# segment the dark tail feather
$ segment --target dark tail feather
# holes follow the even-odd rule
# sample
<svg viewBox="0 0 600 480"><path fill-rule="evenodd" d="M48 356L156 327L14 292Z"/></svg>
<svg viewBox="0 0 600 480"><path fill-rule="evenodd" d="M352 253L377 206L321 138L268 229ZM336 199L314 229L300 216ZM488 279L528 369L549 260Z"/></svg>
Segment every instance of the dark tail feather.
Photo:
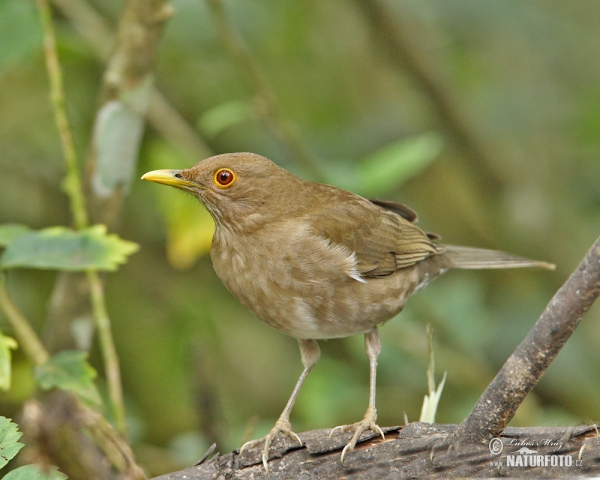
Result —
<svg viewBox="0 0 600 480"><path fill-rule="evenodd" d="M472 269L493 269L510 268L537 267L551 270L555 270L555 265L547 262L533 260L503 252L491 250L469 247L449 245L443 245L447 248L443 254L449 261L451 268Z"/></svg>

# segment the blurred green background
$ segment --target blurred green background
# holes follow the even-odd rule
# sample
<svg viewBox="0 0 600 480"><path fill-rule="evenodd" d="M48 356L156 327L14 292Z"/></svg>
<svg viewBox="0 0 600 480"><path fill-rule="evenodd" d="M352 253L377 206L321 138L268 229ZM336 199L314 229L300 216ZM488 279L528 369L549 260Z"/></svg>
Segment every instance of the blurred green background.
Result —
<svg viewBox="0 0 600 480"><path fill-rule="evenodd" d="M442 87L452 115L444 117L431 93L386 40L360 1L237 0L225 2L227 14L247 45L277 103L279 113L315 161L321 180L367 195L404 202L419 212L421 228L441 234L445 242L499 249L556 263L557 271L525 270L482 272L450 272L410 300L403 314L381 328L383 349L379 362L377 407L382 427L417 420L427 387L427 323L434 325L437 378L449 372L436 421L459 423L596 238L600 228L600 3L593 1L527 0L422 0L385 2L389 21L417 48L412 52ZM208 215L196 201L172 189L134 180L120 223L120 235L142 246L129 263L107 278L108 303L120 357L133 447L140 463L155 475L195 462L214 440L223 453L267 432L280 414L302 368L296 342L263 325L231 297L215 276L207 253L212 227ZM23 223L35 228L70 223L68 202L60 187L64 175L62 155L49 104L39 24L33 1L1 0L0 9L0 222ZM207 4L200 0L172 0L175 14L168 22L156 61L156 85L215 153L250 151L262 154L305 178L318 179L265 121L264 106L244 72L223 47ZM512 425L574 425L600 418L600 308L593 308L514 418ZM301 393L291 418L295 431L331 427L360 420L368 401L368 366L361 337L321 342L322 356ZM55 18L70 118L82 159L86 156L104 66L70 20L58 13ZM56 273L19 270L9 273L9 289L42 335ZM137 174L156 168L186 167L200 161L185 145L166 140L155 124L146 129ZM14 417L34 389L27 359L17 350L13 389L0 395L0 414ZM85 1L114 29L122 3L116 0ZM100 355L93 349L92 364L102 372Z"/></svg>

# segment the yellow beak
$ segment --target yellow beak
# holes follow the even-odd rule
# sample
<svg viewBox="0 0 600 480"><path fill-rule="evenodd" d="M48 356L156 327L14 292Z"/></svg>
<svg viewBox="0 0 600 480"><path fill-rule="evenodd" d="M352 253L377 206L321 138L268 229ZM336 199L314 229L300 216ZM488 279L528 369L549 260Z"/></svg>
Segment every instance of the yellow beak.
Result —
<svg viewBox="0 0 600 480"><path fill-rule="evenodd" d="M187 181L181 177L180 170L156 170L145 173L141 178L141 179L157 183L185 189L188 187L198 187L198 185L194 182Z"/></svg>

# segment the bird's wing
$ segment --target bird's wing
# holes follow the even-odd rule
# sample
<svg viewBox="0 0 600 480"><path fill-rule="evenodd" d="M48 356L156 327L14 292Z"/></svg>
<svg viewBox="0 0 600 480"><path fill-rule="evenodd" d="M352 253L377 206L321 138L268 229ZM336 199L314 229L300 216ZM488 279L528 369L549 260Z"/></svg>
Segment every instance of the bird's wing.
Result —
<svg viewBox="0 0 600 480"><path fill-rule="evenodd" d="M442 252L443 247L432 242L435 236L429 235L412 223L416 216L409 208L401 204L377 201L376 203L353 195L344 201L334 202L327 206L321 206L318 210L307 215L311 224L311 230L317 235L325 238L333 244L343 246L356 256L356 269L362 277L376 277L387 276L399 269L408 267L430 256Z"/></svg>
<svg viewBox="0 0 600 480"><path fill-rule="evenodd" d="M402 203L389 201L385 200L375 199L367 199L372 203L397 214L412 223L416 223L418 216L416 212L406 205Z"/></svg>

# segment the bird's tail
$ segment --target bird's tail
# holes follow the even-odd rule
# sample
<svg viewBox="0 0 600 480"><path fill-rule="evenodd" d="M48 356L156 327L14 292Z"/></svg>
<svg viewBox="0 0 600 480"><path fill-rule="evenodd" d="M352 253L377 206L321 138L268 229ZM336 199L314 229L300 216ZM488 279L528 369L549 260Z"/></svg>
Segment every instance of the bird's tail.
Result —
<svg viewBox="0 0 600 480"><path fill-rule="evenodd" d="M499 251L469 247L449 245L444 245L445 249L443 254L448 261L451 268L470 269L495 269L510 268L537 267L551 270L555 270L555 265L550 263L530 259Z"/></svg>

